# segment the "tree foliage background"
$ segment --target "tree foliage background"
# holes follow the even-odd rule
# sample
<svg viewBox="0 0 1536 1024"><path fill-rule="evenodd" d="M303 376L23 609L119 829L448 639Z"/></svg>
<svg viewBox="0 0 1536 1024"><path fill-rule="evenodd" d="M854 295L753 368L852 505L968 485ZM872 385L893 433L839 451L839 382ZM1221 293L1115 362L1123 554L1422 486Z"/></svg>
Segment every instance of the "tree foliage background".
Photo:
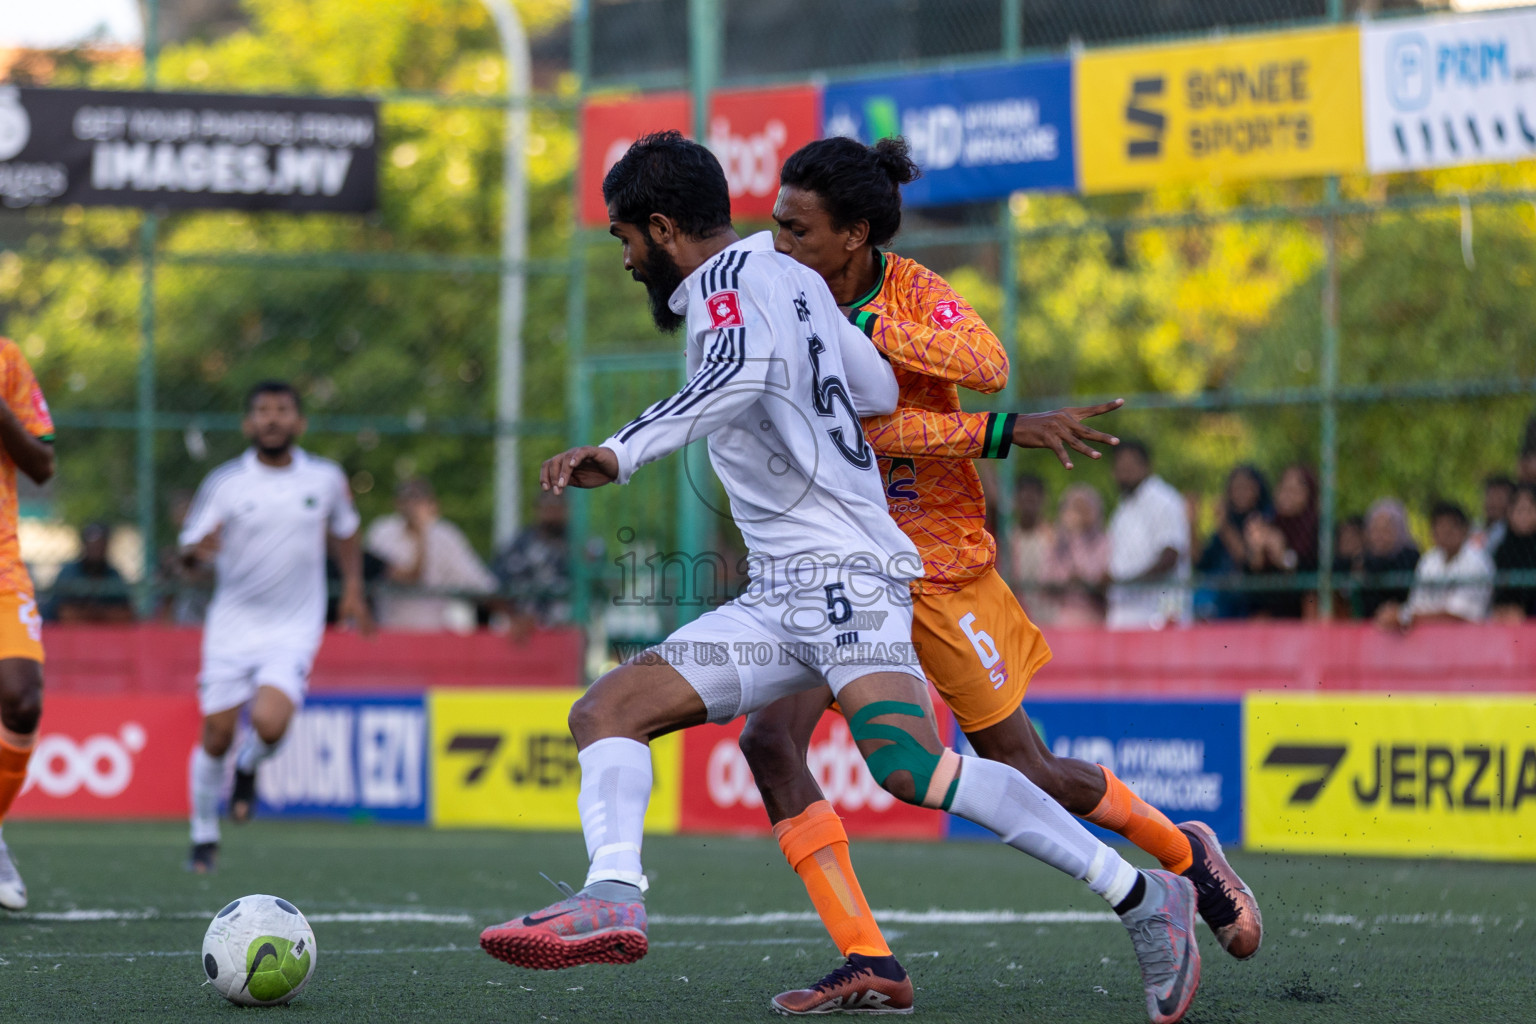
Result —
<svg viewBox="0 0 1536 1024"><path fill-rule="evenodd" d="M313 434L309 446L344 463L366 518L387 511L395 482L424 474L482 552L490 545L490 436L439 429L441 424L492 418L497 287L494 271L361 269L354 253L495 257L499 244L502 111L482 102L503 95L505 76L494 29L478 0L245 0L251 27L213 42L173 45L160 55L159 87L206 91L461 95L478 102L460 106L392 98L382 106L381 209L371 217L188 212L161 219L154 306L159 408L200 417L184 434L162 433L156 457L161 496L189 487L243 444L231 424L245 389L263 377L288 377L301 388L311 416L336 426ZM1170 189L1128 198L1014 197L1013 218L1027 237L1017 262L1016 397L1153 392L1180 396L1318 386L1321 379L1323 225L1302 219L1215 219L1242 206L1317 202L1319 181ZM1346 218L1340 223L1341 385L1356 387L1536 377L1536 206L1479 207L1472 218L1474 266L1464 263L1456 208ZM67 522L135 517L132 423L140 345L139 211L71 208L43 213L0 213L0 328L23 345L60 417L119 414L60 434L56 509ZM1483 474L1511 470L1530 397L1349 402L1340 414L1340 512L1358 511L1378 495L1398 495L1416 506L1446 494L1474 507ZM1252 460L1274 473L1293 460L1316 465L1321 438L1317 406L1264 404L1217 411L1125 410L1112 429L1152 441L1161 472L1181 488L1214 494L1232 464ZM545 428L524 444L523 478L566 438L566 276L546 271L528 280L524 416ZM531 258L557 265L572 253L572 179L577 150L572 111L545 104L533 108L529 141ZM619 268L616 247L584 247L589 270L585 326L594 360L615 349L676 349L649 326L642 293ZM1536 187L1536 166L1528 164L1344 183L1346 199ZM994 252L950 246L935 263L995 324L1003 301ZM593 400L599 438L676 380L659 374L601 379ZM142 65L63 60L51 85L138 88ZM520 0L518 8L534 34L568 19L569 0ZM1137 215L1204 214L1185 226L1124 231L1105 222ZM645 493L645 522L666 523L673 478L651 470L658 483ZM1053 460L1024 452L1020 464L1063 486ZM245 264L209 266L189 258L199 252L246 256ZM307 254L303 267L263 266L261 254ZM1109 493L1108 470L1094 465L1077 474ZM553 99L571 98L575 83L560 78Z"/></svg>

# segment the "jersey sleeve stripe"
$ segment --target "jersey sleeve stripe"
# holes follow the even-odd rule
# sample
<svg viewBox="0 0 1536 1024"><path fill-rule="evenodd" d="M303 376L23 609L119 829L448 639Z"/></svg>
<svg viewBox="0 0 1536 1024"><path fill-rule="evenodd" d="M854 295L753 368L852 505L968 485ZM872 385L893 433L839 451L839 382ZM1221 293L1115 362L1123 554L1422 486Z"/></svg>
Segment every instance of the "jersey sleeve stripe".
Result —
<svg viewBox="0 0 1536 1024"><path fill-rule="evenodd" d="M692 408L711 393L718 391L725 386L739 373L745 362L745 328L736 328L722 331L727 340L727 351L712 378L703 389L695 393L693 397L676 408L668 415L680 415Z"/></svg>
<svg viewBox="0 0 1536 1024"><path fill-rule="evenodd" d="M701 368L681 391L651 407L620 430L616 435L619 441L627 443L632 436L644 426L682 411L694 403L688 399L701 389L703 394L716 389L716 380L729 368L728 353L733 345L732 330L720 331L706 360L711 364L707 369ZM736 356L739 363L744 356L744 345L740 355ZM731 370L730 376L734 376L735 371Z"/></svg>

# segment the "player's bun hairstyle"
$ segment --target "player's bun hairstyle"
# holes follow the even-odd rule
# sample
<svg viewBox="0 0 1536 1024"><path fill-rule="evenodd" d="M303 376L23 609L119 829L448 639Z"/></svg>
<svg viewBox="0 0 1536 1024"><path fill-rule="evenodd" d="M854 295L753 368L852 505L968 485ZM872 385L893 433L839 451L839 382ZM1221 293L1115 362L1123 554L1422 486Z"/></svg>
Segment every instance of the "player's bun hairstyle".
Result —
<svg viewBox="0 0 1536 1024"><path fill-rule="evenodd" d="M845 230L861 220L869 222L869 243L877 247L887 245L900 228L902 211L900 187L916 179L921 173L910 157L907 142L901 137L884 138L871 147L841 136L809 142L789 157L781 170L780 183L815 193L831 217L835 229Z"/></svg>
<svg viewBox="0 0 1536 1024"><path fill-rule="evenodd" d="M726 177L716 157L705 147L687 139L679 131L671 130L646 135L637 140L607 173L602 184L603 197L619 221L645 226L652 214L659 213L673 220L682 233L693 238L705 238L731 224L730 197Z"/></svg>
<svg viewBox="0 0 1536 1024"><path fill-rule="evenodd" d="M291 398L298 412L303 412L303 405L300 396L293 386L286 381L272 380L265 380L254 385L247 393L245 404L245 409L248 414L252 411L259 397L263 395L286 395Z"/></svg>

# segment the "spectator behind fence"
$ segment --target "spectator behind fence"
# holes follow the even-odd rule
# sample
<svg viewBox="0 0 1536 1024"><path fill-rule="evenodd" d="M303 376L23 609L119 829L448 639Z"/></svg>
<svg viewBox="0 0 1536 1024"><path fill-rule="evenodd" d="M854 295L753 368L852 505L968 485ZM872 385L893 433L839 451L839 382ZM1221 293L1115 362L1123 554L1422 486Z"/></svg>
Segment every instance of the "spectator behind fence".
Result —
<svg viewBox="0 0 1536 1024"><path fill-rule="evenodd" d="M1394 499L1383 498L1373 504L1366 514L1365 553L1360 567L1366 579L1357 590L1359 615L1366 619L1374 619L1382 606L1389 602L1399 606L1408 600L1409 586L1395 581L1385 582L1372 578L1382 574L1411 572L1417 566L1419 554L1409 530L1403 505Z"/></svg>
<svg viewBox="0 0 1536 1024"><path fill-rule="evenodd" d="M1230 582L1239 578L1249 560L1245 536L1246 522L1255 515L1265 522L1273 510L1268 485L1261 472L1253 465L1240 465L1229 473L1222 499L1217 504L1217 529L1206 543L1195 568L1198 573ZM1241 590L1221 588L1200 589L1194 597L1196 616L1203 619L1222 619L1241 618L1248 615L1251 603L1249 594Z"/></svg>
<svg viewBox="0 0 1536 1024"><path fill-rule="evenodd" d="M1053 529L1045 513L1046 496L1044 483L1037 475L1025 474L1017 477L1014 488L1014 521L1008 529L1009 555L1013 588L1029 616L1038 623L1046 624L1053 620L1053 610L1041 587L1047 555L1053 540Z"/></svg>
<svg viewBox="0 0 1536 1024"><path fill-rule="evenodd" d="M1487 617L1492 593L1493 565L1487 554L1469 542L1470 522L1464 510L1454 503L1440 502L1431 509L1431 522L1434 545L1418 562L1408 603L1402 607L1387 601L1378 609L1376 620L1380 626L1406 629L1419 622L1479 622Z"/></svg>
<svg viewBox="0 0 1536 1024"><path fill-rule="evenodd" d="M388 565L385 578L392 588L379 596L379 627L402 631L429 632L442 630L469 631L477 625L474 604L460 596L490 594L497 583L456 526L441 517L435 495L428 481L418 478L405 481L396 489L396 513L378 519L368 528L365 547ZM403 588L418 588L435 593L407 593Z"/></svg>
<svg viewBox="0 0 1536 1024"><path fill-rule="evenodd" d="M1494 567L1499 573L1518 572L1536 572L1536 486L1522 485L1516 491L1509 510L1507 531L1501 543L1493 552ZM1517 583L1499 583L1493 597L1494 617L1499 622L1517 623L1536 615L1536 581Z"/></svg>
<svg viewBox="0 0 1536 1024"><path fill-rule="evenodd" d="M1102 624L1105 616L1104 593L1110 562L1110 538L1103 528L1103 505L1099 494L1090 485L1078 484L1067 488L1060 498L1058 520L1051 545L1046 555L1042 579L1051 590L1056 626L1086 626Z"/></svg>
<svg viewBox="0 0 1536 1024"><path fill-rule="evenodd" d="M1274 495L1274 515L1271 521L1252 515L1244 526L1248 556L1247 571L1250 575L1272 582L1282 582L1298 573L1314 573L1318 567L1319 519L1317 481L1309 467L1293 464L1283 472ZM1311 618L1316 606L1315 593L1295 587L1285 589L1262 589L1249 594L1250 614L1272 618Z"/></svg>
<svg viewBox="0 0 1536 1024"><path fill-rule="evenodd" d="M126 582L108 560L111 530L105 523L91 523L81 529L82 554L78 559L63 566L54 580L51 596L42 609L44 621L67 623L120 623L132 621L134 616Z"/></svg>
<svg viewBox="0 0 1536 1024"><path fill-rule="evenodd" d="M568 594L570 583L566 501L549 492L540 492L536 522L522 529L496 557L494 571L502 586L511 593L514 606L520 616L527 616L541 624L565 621L569 614Z"/></svg>
<svg viewBox="0 0 1536 1024"><path fill-rule="evenodd" d="M1472 542L1491 555L1506 534L1509 507L1513 498L1516 485L1514 480L1504 475L1493 475L1486 478L1484 483L1482 523L1472 536Z"/></svg>
<svg viewBox="0 0 1536 1024"><path fill-rule="evenodd" d="M1364 573L1364 562L1366 551L1364 516L1352 515L1342 519L1336 524L1333 570L1335 589L1335 603L1333 615L1337 619L1348 619L1359 615L1358 602L1358 590L1359 582Z"/></svg>
<svg viewBox="0 0 1536 1024"><path fill-rule="evenodd" d="M1151 454L1140 441L1123 440L1114 453L1113 472L1122 496L1109 524L1110 550L1109 576L1113 582L1108 591L1107 625L1113 629L1158 628L1188 619L1186 582L1189 574L1189 538L1184 499L1174 487L1152 473Z"/></svg>

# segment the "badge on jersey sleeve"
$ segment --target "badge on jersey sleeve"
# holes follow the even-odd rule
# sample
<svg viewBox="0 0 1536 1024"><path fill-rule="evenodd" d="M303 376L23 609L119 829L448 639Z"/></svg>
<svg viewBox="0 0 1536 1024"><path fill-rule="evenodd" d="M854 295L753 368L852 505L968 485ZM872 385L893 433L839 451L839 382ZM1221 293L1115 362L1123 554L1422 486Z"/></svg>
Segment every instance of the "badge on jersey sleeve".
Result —
<svg viewBox="0 0 1536 1024"><path fill-rule="evenodd" d="M724 290L711 295L706 302L713 329L744 326L744 321L741 313L738 293L733 290Z"/></svg>
<svg viewBox="0 0 1536 1024"><path fill-rule="evenodd" d="M947 329L966 319L966 314L962 311L958 302L954 300L945 300L935 304L931 317L932 321L941 329Z"/></svg>

